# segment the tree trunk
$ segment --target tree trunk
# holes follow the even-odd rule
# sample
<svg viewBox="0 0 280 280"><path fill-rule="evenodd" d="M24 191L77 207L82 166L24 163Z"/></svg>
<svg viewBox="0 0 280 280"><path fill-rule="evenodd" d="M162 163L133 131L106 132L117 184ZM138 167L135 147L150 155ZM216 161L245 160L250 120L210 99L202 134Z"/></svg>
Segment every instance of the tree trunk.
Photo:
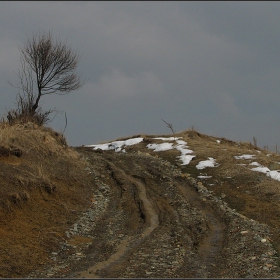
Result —
<svg viewBox="0 0 280 280"><path fill-rule="evenodd" d="M36 100L33 106L32 107L32 114L34 114L38 107L39 102L41 97L41 92L39 92Z"/></svg>

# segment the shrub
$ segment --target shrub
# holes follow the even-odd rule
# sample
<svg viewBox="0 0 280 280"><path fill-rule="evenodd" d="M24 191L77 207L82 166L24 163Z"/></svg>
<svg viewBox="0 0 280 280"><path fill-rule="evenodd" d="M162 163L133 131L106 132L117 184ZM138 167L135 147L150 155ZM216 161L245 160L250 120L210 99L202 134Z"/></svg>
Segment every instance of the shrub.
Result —
<svg viewBox="0 0 280 280"><path fill-rule="evenodd" d="M10 125L12 125L16 123L24 123L31 122L41 126L48 123L51 120L49 115L55 111L54 109L45 111L40 107L34 112L32 109L33 103L31 100L25 98L20 95L18 95L17 105L17 109L10 109L6 115L3 120L5 121L5 117L6 119Z"/></svg>

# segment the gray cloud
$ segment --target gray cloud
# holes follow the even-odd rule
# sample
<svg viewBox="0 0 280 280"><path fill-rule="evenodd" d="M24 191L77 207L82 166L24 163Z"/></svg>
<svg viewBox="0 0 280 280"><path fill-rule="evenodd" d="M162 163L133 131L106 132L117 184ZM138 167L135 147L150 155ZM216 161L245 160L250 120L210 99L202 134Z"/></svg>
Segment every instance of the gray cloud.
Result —
<svg viewBox="0 0 280 280"><path fill-rule="evenodd" d="M228 137L237 141L250 141L256 136L259 145L269 145L274 147L279 141L277 122L279 118L279 109L280 41L279 2L130 2L50 1L24 2L0 2L0 90L3 100L0 105L0 113L13 106L17 90L10 87L6 81L15 83L17 79L14 73L19 69L19 53L18 49L33 32L51 30L54 36L59 38L81 54L81 58L78 71L88 80L83 88L66 96L47 96L42 101L43 106L67 112L68 123L66 135L71 145L92 144L138 133L170 133L161 119L171 122L177 131L189 129L192 125L201 132L216 136ZM50 125L59 130L64 129L65 119L61 112Z"/></svg>

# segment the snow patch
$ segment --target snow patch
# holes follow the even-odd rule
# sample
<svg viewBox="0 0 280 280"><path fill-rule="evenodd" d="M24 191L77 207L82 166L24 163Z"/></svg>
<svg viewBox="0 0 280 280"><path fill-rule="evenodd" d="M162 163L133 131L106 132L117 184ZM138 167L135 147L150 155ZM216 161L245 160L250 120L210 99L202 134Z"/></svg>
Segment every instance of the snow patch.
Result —
<svg viewBox="0 0 280 280"><path fill-rule="evenodd" d="M264 173L269 177L270 177L275 180L280 181L280 172L279 172L275 170L271 171L269 168L262 166L258 166L260 167L256 167L251 169L252 171L256 171L259 172Z"/></svg>
<svg viewBox="0 0 280 280"><path fill-rule="evenodd" d="M184 144L187 144L187 142L181 140L179 141L181 142L177 141L178 145L174 147L181 152L181 156L178 156L178 157L182 162L181 166L182 165L186 165L189 164L191 160L196 156L194 155L190 155L188 154L193 153L193 151L189 149L186 148L188 147ZM182 143L183 142L185 143Z"/></svg>
<svg viewBox="0 0 280 280"><path fill-rule="evenodd" d="M93 145L88 145L84 147L93 147L95 151L97 149L106 150L114 150L117 152L123 151L122 150L122 146L129 146L137 144L144 140L142 139L144 138L133 138L129 139L121 141L114 141L110 143L101 144ZM124 152L126 151L124 150L123 150Z"/></svg>
<svg viewBox="0 0 280 280"><path fill-rule="evenodd" d="M200 175L196 177L200 179L205 179L212 178L212 176Z"/></svg>
<svg viewBox="0 0 280 280"><path fill-rule="evenodd" d="M262 173L267 173L271 171L266 167L260 166L261 167L257 167L250 169L253 171L261 172Z"/></svg>
<svg viewBox="0 0 280 280"><path fill-rule="evenodd" d="M255 155L244 154L240 156L234 156L235 159L251 159L255 157Z"/></svg>
<svg viewBox="0 0 280 280"><path fill-rule="evenodd" d="M196 166L197 169L203 169L207 167L215 167L219 164L216 163L214 158L208 157L208 160L202 161L199 162Z"/></svg>
<svg viewBox="0 0 280 280"><path fill-rule="evenodd" d="M258 166L262 166L260 164L256 162L253 162L248 165Z"/></svg>
<svg viewBox="0 0 280 280"><path fill-rule="evenodd" d="M174 148L181 152L181 155L177 157L182 161L181 165L185 165L189 164L191 160L196 156L188 154L193 153L193 151L187 148L189 147L185 146L187 145L187 142L183 140L178 140L179 138L183 138L181 137L171 137L167 138L161 137L153 138L153 139L166 140L170 141L175 139L177 143L178 144L173 146L173 143L150 144L147 145L147 148L150 149L154 149L154 151L164 151L174 149Z"/></svg>
<svg viewBox="0 0 280 280"><path fill-rule="evenodd" d="M176 140L177 144L180 145L185 145L188 143L186 141L182 140Z"/></svg>
<svg viewBox="0 0 280 280"><path fill-rule="evenodd" d="M162 137L157 137L152 139L157 139L161 140L170 141L176 140L182 137L168 137L170 138Z"/></svg>
<svg viewBox="0 0 280 280"><path fill-rule="evenodd" d="M147 147L149 149L154 149L154 151L164 151L168 150L173 149L173 143L163 143L159 144L148 144Z"/></svg>
<svg viewBox="0 0 280 280"><path fill-rule="evenodd" d="M196 156L193 155L182 155L178 157L182 162L181 166L182 165L186 165L189 164L191 160Z"/></svg>

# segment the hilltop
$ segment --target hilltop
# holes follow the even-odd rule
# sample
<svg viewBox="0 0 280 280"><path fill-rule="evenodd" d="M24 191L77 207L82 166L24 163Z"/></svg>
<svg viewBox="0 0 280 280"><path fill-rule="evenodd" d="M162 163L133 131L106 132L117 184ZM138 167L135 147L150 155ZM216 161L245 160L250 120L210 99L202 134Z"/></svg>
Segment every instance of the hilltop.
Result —
<svg viewBox="0 0 280 280"><path fill-rule="evenodd" d="M233 278L276 277L280 275L278 258L279 252L280 198L280 156L247 143L239 143L223 138L205 135L193 130L185 131L172 135L136 135L115 140L109 143L79 147L69 147L64 137L51 129L28 123L10 126L2 124L0 131L1 142L0 157L1 249L2 247L0 277L65 277L176 278L193 278L222 277Z"/></svg>

